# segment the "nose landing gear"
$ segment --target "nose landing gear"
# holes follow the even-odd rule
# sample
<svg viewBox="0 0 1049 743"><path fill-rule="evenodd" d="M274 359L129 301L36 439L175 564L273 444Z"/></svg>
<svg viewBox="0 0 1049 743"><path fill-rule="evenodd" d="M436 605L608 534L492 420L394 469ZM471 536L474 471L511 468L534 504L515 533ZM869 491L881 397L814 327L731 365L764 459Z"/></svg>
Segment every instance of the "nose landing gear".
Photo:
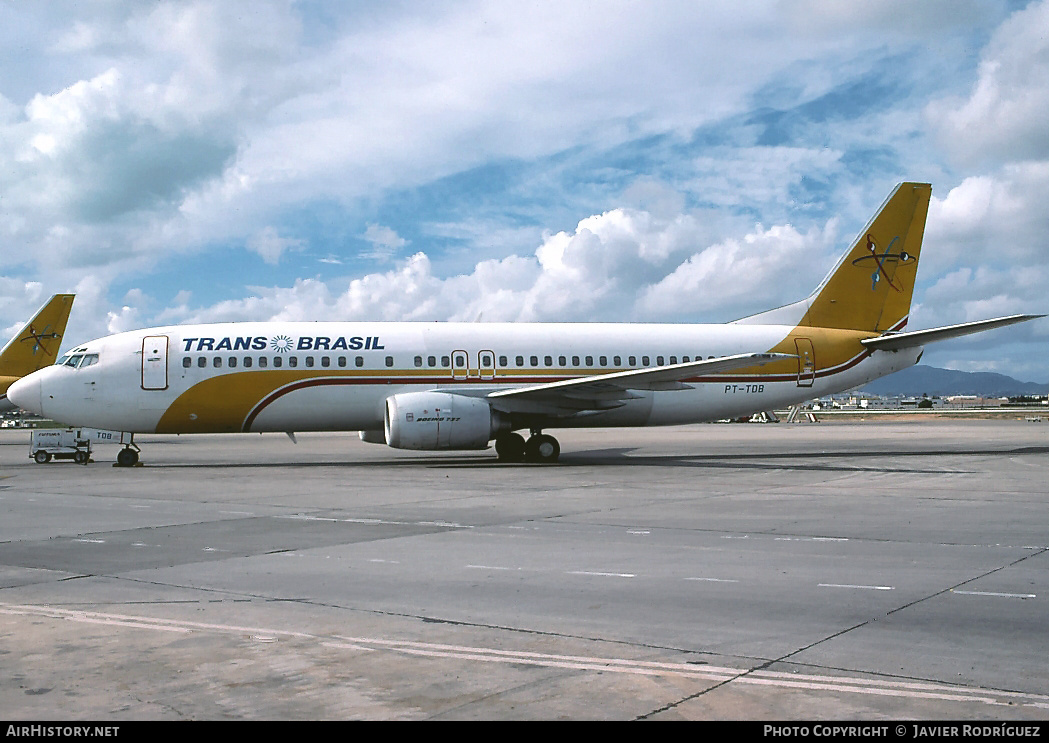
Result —
<svg viewBox="0 0 1049 743"><path fill-rule="evenodd" d="M140 448L134 442L132 433L129 440L123 449L118 452L115 466L126 467L131 467L136 465L139 461Z"/></svg>

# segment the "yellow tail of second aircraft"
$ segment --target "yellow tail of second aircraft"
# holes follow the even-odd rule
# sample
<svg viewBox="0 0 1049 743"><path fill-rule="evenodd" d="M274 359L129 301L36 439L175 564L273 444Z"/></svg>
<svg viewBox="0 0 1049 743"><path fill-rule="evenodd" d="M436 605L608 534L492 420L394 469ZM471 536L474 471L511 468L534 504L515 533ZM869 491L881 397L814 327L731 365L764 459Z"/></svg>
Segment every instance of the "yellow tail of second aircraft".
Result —
<svg viewBox="0 0 1049 743"><path fill-rule="evenodd" d="M16 379L55 362L66 326L74 298L74 294L56 294L45 304L21 331L12 338L0 353L0 377Z"/></svg>

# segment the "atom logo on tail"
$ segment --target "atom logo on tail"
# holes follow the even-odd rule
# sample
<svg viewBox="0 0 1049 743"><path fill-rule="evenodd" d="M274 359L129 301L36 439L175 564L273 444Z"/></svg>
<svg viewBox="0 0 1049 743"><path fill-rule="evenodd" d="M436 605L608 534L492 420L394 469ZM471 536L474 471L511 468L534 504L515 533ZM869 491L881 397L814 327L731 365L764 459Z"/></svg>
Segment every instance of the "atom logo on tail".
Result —
<svg viewBox="0 0 1049 743"><path fill-rule="evenodd" d="M900 239L899 236L894 237L883 253L879 255L876 242L868 232L866 237L868 250L871 255L859 257L853 261L853 265L860 265L873 260L876 265L875 271L871 274L872 291L876 291L879 281L883 277L888 285L897 292L901 291L900 287L893 283L892 277L886 269L887 264L892 264L892 275L900 264L906 263L916 260L913 256L903 251L896 253L891 252Z"/></svg>
<svg viewBox="0 0 1049 743"><path fill-rule="evenodd" d="M49 325L39 332L30 324L27 334L19 340L22 342L33 342L32 354L35 355L38 350L42 350L45 355L51 355L46 346L43 340L52 340L60 337L56 332L50 332L51 325Z"/></svg>

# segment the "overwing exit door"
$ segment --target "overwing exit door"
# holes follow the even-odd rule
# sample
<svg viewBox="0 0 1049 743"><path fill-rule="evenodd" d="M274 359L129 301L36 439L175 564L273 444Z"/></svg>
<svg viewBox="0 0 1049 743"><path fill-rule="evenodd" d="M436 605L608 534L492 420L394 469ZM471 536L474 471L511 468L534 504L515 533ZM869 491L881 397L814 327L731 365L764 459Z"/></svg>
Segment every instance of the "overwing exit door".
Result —
<svg viewBox="0 0 1049 743"><path fill-rule="evenodd" d="M477 354L478 362L478 371L481 379L492 379L495 374L495 354L489 350L482 350Z"/></svg>
<svg viewBox="0 0 1049 743"><path fill-rule="evenodd" d="M457 350L452 353L452 375L453 379L466 379L469 374L469 356L464 350Z"/></svg>

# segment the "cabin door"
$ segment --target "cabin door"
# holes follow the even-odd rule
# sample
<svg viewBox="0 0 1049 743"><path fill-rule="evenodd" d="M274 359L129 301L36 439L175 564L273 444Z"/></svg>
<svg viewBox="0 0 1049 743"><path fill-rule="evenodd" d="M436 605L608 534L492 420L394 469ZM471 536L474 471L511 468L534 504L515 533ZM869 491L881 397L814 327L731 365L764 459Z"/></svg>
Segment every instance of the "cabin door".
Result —
<svg viewBox="0 0 1049 743"><path fill-rule="evenodd" d="M168 388L168 336L161 335L143 337L142 347L141 387L145 390L163 390Z"/></svg>
<svg viewBox="0 0 1049 743"><path fill-rule="evenodd" d="M797 382L797 386L802 387L810 387L814 384L815 370L814 348L811 340L807 338L796 338L795 341L797 351L799 367Z"/></svg>

